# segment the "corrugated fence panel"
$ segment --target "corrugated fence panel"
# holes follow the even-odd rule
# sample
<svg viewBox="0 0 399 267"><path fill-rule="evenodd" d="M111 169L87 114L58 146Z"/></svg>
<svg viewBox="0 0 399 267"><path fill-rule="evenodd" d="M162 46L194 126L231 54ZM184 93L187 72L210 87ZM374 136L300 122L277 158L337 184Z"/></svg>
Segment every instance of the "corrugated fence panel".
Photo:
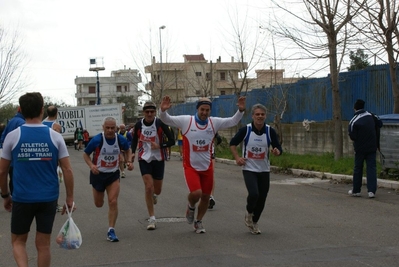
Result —
<svg viewBox="0 0 399 267"><path fill-rule="evenodd" d="M259 103L265 105L268 111L267 123L271 123L275 115L281 113L285 109L282 120L283 123L288 123L301 122L306 119L319 122L332 120L332 90L329 76L322 78L308 79L300 80L295 84L276 85L270 88L254 89L246 94L247 111L241 123L247 123L251 121L250 109L254 104ZM352 117L354 112L353 107L354 102L359 98L366 101L366 109L379 115L386 114L391 114L393 109L393 97L389 75L389 69L388 65L378 65L369 67L365 70L346 72L340 72L339 81L342 117L342 121L349 121ZM212 116L228 117L233 115L237 109L237 97L233 95L221 96L213 100ZM196 103L185 103L172 107L169 113L175 115L184 114L195 114L195 109ZM396 75L399 76L399 70Z"/></svg>

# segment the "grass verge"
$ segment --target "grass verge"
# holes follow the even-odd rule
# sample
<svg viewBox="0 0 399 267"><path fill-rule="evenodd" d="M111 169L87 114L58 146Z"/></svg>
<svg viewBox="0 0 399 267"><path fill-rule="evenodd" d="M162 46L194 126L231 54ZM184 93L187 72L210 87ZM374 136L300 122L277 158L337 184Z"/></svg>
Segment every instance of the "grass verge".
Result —
<svg viewBox="0 0 399 267"><path fill-rule="evenodd" d="M305 170L323 172L336 174L353 175L354 158L350 157L345 157L337 161L334 160L334 153L328 153L321 155L313 155L309 154L303 155L284 153L278 157L271 155L270 158L271 165L287 170L290 169L301 169ZM378 178L388 179L390 180L399 181L399 174L398 170L393 170L388 173L383 173L380 162L377 161L377 174ZM233 159L227 142L224 140L220 145L216 147L216 157L228 159ZM178 147L174 146L171 151L178 151ZM366 176L366 164L363 171L363 175Z"/></svg>

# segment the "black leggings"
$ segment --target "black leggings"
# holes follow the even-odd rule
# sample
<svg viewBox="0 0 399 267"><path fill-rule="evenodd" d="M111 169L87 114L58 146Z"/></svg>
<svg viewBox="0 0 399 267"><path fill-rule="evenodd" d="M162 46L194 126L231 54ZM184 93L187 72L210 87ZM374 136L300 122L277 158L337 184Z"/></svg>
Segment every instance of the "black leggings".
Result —
<svg viewBox="0 0 399 267"><path fill-rule="evenodd" d="M246 208L249 213L253 213L253 222L257 223L263 211L268 193L270 186L270 172L255 172L243 170L243 175L246 186L248 192L247 203Z"/></svg>

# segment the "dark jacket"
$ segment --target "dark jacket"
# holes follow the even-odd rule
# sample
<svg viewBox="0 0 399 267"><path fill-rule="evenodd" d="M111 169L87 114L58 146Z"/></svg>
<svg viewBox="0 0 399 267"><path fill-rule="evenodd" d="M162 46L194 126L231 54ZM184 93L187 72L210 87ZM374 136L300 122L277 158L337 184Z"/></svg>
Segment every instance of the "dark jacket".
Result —
<svg viewBox="0 0 399 267"><path fill-rule="evenodd" d="M374 120L372 115L368 112L363 109L356 111L348 126L348 133L350 138L353 142L355 152L366 153L372 152L376 152L377 148L377 137Z"/></svg>

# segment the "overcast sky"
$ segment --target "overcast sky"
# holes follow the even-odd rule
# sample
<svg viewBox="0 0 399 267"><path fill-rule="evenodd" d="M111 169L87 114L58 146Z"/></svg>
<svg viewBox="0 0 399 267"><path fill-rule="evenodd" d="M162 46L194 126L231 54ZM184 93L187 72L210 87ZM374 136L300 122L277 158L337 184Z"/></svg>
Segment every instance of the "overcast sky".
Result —
<svg viewBox="0 0 399 267"><path fill-rule="evenodd" d="M268 14L268 1L256 0L239 1L229 0L204 0L200 1L174 0L163 0L143 1L121 0L106 1L96 0L0 0L0 21L6 29L17 29L24 42L23 47L30 61L25 71L31 84L27 91L39 91L57 101L61 100L72 105L77 104L74 95L76 90L74 80L76 76L95 76L95 73L88 71L90 58L103 58L105 71L100 72L100 76L109 76L112 70L127 68L142 70L144 65L150 65L151 53L159 61L159 27L165 24L166 28L162 32L163 61L172 62L183 62L183 54L196 54L203 53L206 59L215 61L220 55L223 62L229 61L231 56L236 56L231 48L231 18L246 19L252 35L260 34L259 26ZM277 68L286 68L286 75L295 75L296 71L289 68L290 63L286 66L277 65ZM270 59L266 59L258 68L271 66ZM238 8L239 15L234 14Z"/></svg>

